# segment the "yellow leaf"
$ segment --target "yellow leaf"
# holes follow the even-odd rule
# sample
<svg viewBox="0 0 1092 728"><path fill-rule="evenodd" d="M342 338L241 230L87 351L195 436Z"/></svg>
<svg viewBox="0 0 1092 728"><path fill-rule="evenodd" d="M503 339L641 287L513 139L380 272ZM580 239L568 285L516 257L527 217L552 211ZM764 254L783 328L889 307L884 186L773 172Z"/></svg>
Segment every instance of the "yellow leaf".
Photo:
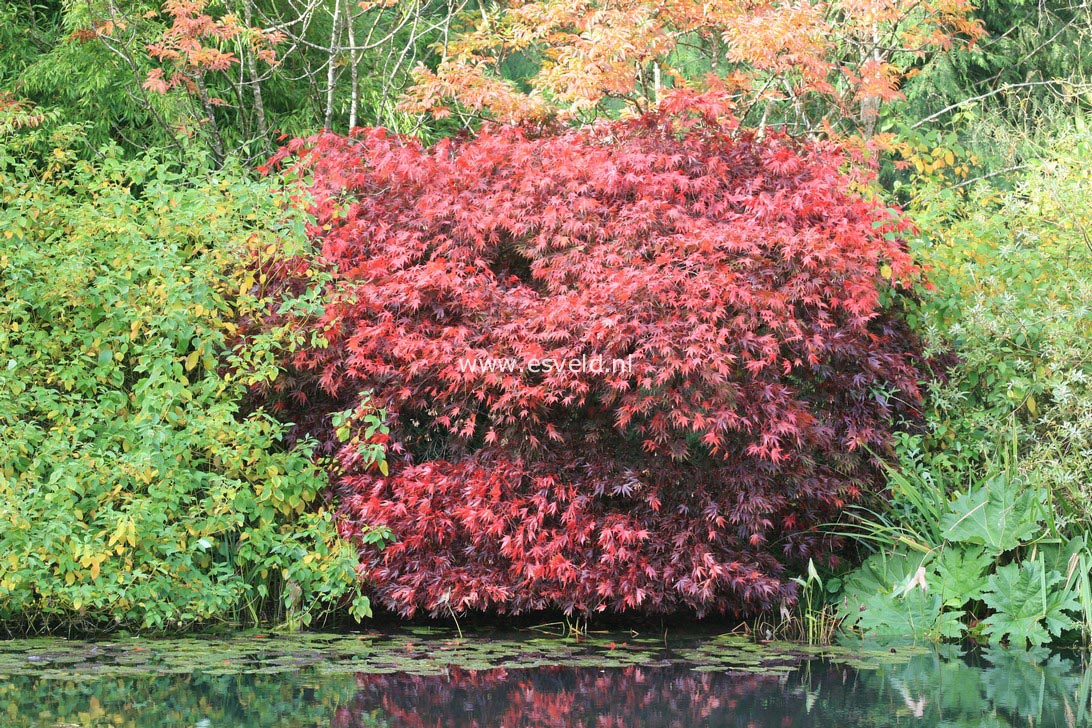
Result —
<svg viewBox="0 0 1092 728"><path fill-rule="evenodd" d="M199 353L196 351L190 353L185 362L185 369L190 372L196 365L199 359Z"/></svg>

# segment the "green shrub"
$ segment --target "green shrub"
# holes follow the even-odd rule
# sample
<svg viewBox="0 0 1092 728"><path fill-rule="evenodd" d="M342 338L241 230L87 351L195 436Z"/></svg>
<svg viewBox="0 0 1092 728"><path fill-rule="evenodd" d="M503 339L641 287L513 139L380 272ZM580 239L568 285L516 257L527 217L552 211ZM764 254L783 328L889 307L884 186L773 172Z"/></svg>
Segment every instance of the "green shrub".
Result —
<svg viewBox="0 0 1092 728"><path fill-rule="evenodd" d="M1092 347L1092 203L1086 193L1092 178L1092 141L1064 141L1031 168L1011 192L999 191L983 183L973 188L924 190L912 207L923 232L914 253L928 268L936 290L925 297L918 313L919 323L940 347L951 346L960 358L947 383L933 387L927 400L930 430L917 452L935 469L966 483L1015 426L1021 449L1018 466L1031 484L1051 490L1064 517L1084 528L1092 526Z"/></svg>
<svg viewBox="0 0 1092 728"><path fill-rule="evenodd" d="M888 500L856 522L853 535L876 550L860 567L844 575L840 606L846 625L865 633L910 635L935 640L971 636L1021 647L1092 632L1092 554L1088 547L1092 518L1092 206L1086 194L1092 175L1092 142L1062 141L1007 192L984 183L958 187L926 170L915 181L919 192L911 206L922 233L915 243L915 256L928 267L934 290L924 293L914 321L940 351L951 349L958 356L945 381L931 385L926 398L926 433L900 436L895 446L900 462L888 472Z"/></svg>
<svg viewBox="0 0 1092 728"><path fill-rule="evenodd" d="M271 352L295 344L286 332L271 333L243 354L230 354L236 320L262 308L260 260L302 236L302 222L286 215L276 190L229 172L191 180L151 157L125 162L109 150L97 163L75 161L73 153L57 148L52 165L31 171L0 151L0 507L0 624L11 630L128 627L170 630L208 621L310 623L327 609L351 599L355 616L367 613L367 600L356 591L355 552L340 539L321 495L327 476L313 461L308 443L287 447L284 425L263 412L243 407L247 385L277 376Z"/></svg>

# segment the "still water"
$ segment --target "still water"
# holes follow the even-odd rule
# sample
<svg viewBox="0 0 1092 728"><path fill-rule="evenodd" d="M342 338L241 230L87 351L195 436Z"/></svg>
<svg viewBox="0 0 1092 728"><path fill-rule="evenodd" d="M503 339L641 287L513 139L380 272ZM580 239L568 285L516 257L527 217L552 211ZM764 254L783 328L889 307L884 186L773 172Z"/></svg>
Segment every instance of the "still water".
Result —
<svg viewBox="0 0 1092 728"><path fill-rule="evenodd" d="M230 639L145 640L122 638L92 642L33 640L0 642L0 726L295 726L596 726L602 728L652 726L1000 726L1091 726L1092 672L1079 655L855 644L825 650L778 643L758 644L737 636L613 634L574 640L532 635L465 635L422 630L397 634L254 636Z"/></svg>

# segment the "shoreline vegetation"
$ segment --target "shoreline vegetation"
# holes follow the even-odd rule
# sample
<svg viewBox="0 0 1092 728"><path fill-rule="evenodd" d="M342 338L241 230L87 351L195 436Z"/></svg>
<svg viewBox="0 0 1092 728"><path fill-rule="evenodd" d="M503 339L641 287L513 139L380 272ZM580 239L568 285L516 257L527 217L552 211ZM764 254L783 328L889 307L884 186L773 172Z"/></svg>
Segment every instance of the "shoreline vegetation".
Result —
<svg viewBox="0 0 1092 728"><path fill-rule="evenodd" d="M828 14L809 6L648 3L317 3L312 14L254 1L0 3L0 635L153 635L368 624L374 610L411 624L428 617L452 627L517 623L580 638L606 625L691 619L766 639L827 646L847 636L1025 648L1089 646L1092 630L1092 170L1092 34L1083 10L1054 3L832 2Z"/></svg>

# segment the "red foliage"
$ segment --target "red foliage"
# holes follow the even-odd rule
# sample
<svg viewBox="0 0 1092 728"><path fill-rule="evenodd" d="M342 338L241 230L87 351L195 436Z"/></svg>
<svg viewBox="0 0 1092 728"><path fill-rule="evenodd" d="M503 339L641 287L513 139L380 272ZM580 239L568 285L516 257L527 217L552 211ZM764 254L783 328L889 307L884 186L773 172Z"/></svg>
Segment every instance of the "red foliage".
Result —
<svg viewBox="0 0 1092 728"><path fill-rule="evenodd" d="M784 577L786 565L813 557L833 561L836 544L814 529L878 482L877 467L863 446L882 449L897 418L914 415L919 398L916 341L882 302L885 289L910 283L917 274L898 238L907 223L879 203L854 194L844 158L835 147L807 145L773 133L760 138L721 127L700 105L583 130L487 128L476 137L444 140L430 148L380 130L363 130L357 140L327 135L292 141L276 160L309 178L321 254L314 263L335 277L321 320L299 322L321 332L330 345L298 352L275 400L290 418L338 452L343 468L335 483L345 535L354 536L364 524L389 526L399 541L381 551L361 544L361 571L382 603L405 614L483 609L512 612L538 609L751 612L793 602L796 587ZM324 417L357 405L367 391L390 414L389 477L363 465L354 442L341 446ZM303 265L284 266L284 284L299 285Z"/></svg>
<svg viewBox="0 0 1092 728"><path fill-rule="evenodd" d="M690 726L815 725L804 696L822 687L822 695L832 702L842 695L848 676L844 668L816 671L805 680L798 675L694 672L688 665L665 667L582 668L547 666L530 669L494 669L471 671L451 667L441 676L360 673L356 676L357 690L331 717L332 728L361 728L375 724L377 714L390 724L412 728L438 728L451 725L456 715L461 725L473 728L484 726L508 726L626 728L637 725L685 728ZM850 718L845 725L861 725Z"/></svg>

